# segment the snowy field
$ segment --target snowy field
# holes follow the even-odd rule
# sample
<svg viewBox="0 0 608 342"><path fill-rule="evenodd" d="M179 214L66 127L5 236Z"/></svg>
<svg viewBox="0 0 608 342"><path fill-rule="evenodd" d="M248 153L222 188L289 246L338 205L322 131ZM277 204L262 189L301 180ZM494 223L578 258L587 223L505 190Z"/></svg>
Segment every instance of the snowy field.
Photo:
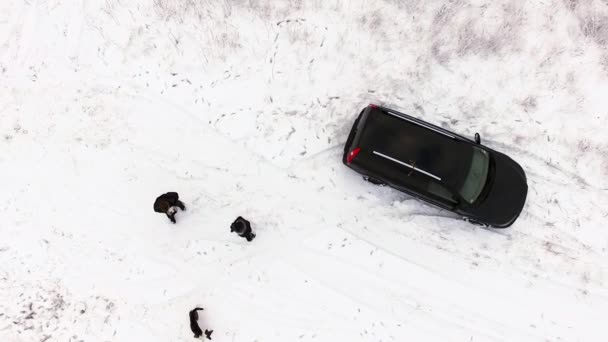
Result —
<svg viewBox="0 0 608 342"><path fill-rule="evenodd" d="M102 0L1 0L0 11L0 341L192 341L187 312L196 305L204 305L201 328L214 329L213 341L397 341L608 341L608 3L604 0L491 1L351 0ZM341 164L342 147L358 111L372 101L470 136L479 131L485 144L511 156L523 166L528 175L529 195L522 215L509 230L484 230L390 189L375 187ZM166 191L178 191L189 210L177 214L177 226L151 209L155 197ZM239 214L251 220L258 235L251 244L229 232L229 225Z"/></svg>

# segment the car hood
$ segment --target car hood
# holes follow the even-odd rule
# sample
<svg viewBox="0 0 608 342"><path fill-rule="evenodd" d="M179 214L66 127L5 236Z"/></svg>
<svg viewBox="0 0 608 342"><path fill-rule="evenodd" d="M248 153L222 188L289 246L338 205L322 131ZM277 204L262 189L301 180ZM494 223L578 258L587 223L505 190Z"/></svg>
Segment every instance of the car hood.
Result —
<svg viewBox="0 0 608 342"><path fill-rule="evenodd" d="M479 219L496 227L509 227L517 218L522 210L526 200L528 187L525 173L519 164L504 154L494 151L493 155L495 164L493 177L490 179L489 188L486 195L476 207L472 211Z"/></svg>

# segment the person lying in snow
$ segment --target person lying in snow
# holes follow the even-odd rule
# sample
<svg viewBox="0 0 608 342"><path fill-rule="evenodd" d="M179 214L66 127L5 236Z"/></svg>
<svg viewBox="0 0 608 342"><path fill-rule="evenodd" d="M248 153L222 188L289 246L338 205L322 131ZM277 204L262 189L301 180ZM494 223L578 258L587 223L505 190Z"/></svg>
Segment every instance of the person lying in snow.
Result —
<svg viewBox="0 0 608 342"><path fill-rule="evenodd" d="M179 199L178 193L174 192L167 192L156 199L154 203L154 211L160 213L165 213L172 223L176 224L175 215L178 209L185 210L185 206Z"/></svg>
<svg viewBox="0 0 608 342"><path fill-rule="evenodd" d="M202 336L203 332L199 325L198 324L198 320L199 316L197 311L205 309L197 307L189 312L190 326L195 338L198 338ZM207 339L211 340L211 335L213 332L213 330L205 330L204 333Z"/></svg>
<svg viewBox="0 0 608 342"><path fill-rule="evenodd" d="M236 232L239 236L247 239L247 241L252 241L255 237L256 236L253 232L251 228L250 222L240 216L231 224L231 232Z"/></svg>

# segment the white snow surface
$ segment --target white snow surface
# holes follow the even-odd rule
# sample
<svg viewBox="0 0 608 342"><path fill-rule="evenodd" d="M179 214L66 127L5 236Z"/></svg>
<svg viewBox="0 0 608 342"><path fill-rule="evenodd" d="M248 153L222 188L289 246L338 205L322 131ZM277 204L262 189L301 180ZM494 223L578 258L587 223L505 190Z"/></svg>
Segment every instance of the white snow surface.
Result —
<svg viewBox="0 0 608 342"><path fill-rule="evenodd" d="M202 305L201 328L215 330L212 341L608 341L608 2L600 0L495 1L345 0L217 0L2 0L0 12L0 341L192 341L187 311ZM510 229L482 229L391 189L375 187L341 164L342 147L356 114L373 101L470 136L479 131L484 144L512 156L527 172L529 192L524 212ZM177 225L151 209L155 197L167 191L178 191L188 210L177 214ZM250 243L230 233L229 224L240 214L251 221L258 237Z"/></svg>

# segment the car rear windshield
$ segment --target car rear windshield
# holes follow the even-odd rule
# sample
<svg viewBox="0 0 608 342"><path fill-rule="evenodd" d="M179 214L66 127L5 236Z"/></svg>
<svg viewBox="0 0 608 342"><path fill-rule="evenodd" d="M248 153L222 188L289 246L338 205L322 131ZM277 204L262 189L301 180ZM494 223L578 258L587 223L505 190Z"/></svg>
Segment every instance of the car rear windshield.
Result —
<svg viewBox="0 0 608 342"><path fill-rule="evenodd" d="M473 145L473 152L468 172L460 191L461 196L469 203L473 203L480 195L486 183L489 171L490 159L489 154L484 150Z"/></svg>

